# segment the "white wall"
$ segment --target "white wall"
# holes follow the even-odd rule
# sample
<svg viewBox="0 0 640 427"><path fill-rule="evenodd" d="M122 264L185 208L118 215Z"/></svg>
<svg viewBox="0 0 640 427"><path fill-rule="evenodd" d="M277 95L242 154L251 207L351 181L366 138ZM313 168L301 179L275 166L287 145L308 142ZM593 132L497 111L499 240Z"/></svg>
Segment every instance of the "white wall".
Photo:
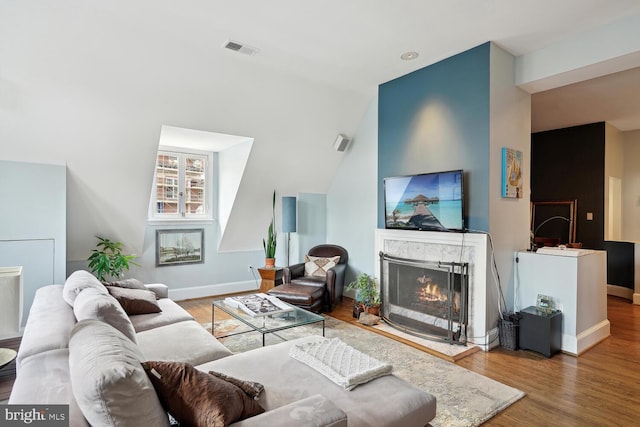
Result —
<svg viewBox="0 0 640 427"><path fill-rule="evenodd" d="M229 236L224 231L229 220L230 216L243 175L246 168L247 160L250 154L253 141L246 141L232 146L218 153L217 188L218 211L217 218L223 235L219 244L219 249L224 249L224 235ZM232 238L226 237L230 247L233 247Z"/></svg>
<svg viewBox="0 0 640 427"><path fill-rule="evenodd" d="M375 274L374 261L375 257L374 250L375 237L374 232L377 226L377 179L378 100L377 96L370 104L349 146L335 175L327 196L328 210L327 241L345 247L349 253L349 263L345 283L351 283L359 273ZM356 296L347 292L347 296Z"/></svg>
<svg viewBox="0 0 640 427"><path fill-rule="evenodd" d="M531 121L530 95L515 86L515 57L492 43L491 48L490 88L490 212L489 219L496 260L502 288L508 309L512 309L514 278L512 259L514 252L528 248L529 244L530 157ZM501 147L515 148L523 153L523 194L521 199L501 198ZM487 324L494 324L497 320L498 310L497 303L498 295L496 286L488 286L487 293L490 306L487 311Z"/></svg>
<svg viewBox="0 0 640 427"><path fill-rule="evenodd" d="M94 246L96 234L124 242L130 252L142 253L149 197L157 146L162 125L217 132L254 138L254 146L226 227L231 240L229 250L259 250L271 209L268 199L274 188L285 193L311 192L326 193L342 156L333 150L332 143L339 132L352 134L366 106L366 96L292 77L286 71L265 68L251 58L225 51L214 44L208 51L199 51L168 26L166 33L152 34L140 26L134 39L127 37L134 22L124 10L122 16L102 12L100 8L81 8L74 3L20 2L5 9L0 19L0 91L2 98L0 121L1 158L7 160L62 163L68 164L68 223L68 260L73 261L85 260Z"/></svg>
<svg viewBox="0 0 640 427"><path fill-rule="evenodd" d="M625 241L633 241L640 242L640 130L623 132L624 154L624 161L623 198L623 227L622 236Z"/></svg>
<svg viewBox="0 0 640 427"><path fill-rule="evenodd" d="M603 26L581 33L572 35L556 43L517 57L516 84L530 93L538 92L565 85L640 66L640 16L636 15L621 19Z"/></svg>
<svg viewBox="0 0 640 427"><path fill-rule="evenodd" d="M613 219L618 214L622 215L622 203L620 199L616 200L616 197L610 193L610 182L612 178L622 180L624 175L624 145L622 137L622 132L606 122L605 127L605 157L604 180L604 240L622 240L621 228L622 223ZM609 220L614 220L611 228L609 225Z"/></svg>

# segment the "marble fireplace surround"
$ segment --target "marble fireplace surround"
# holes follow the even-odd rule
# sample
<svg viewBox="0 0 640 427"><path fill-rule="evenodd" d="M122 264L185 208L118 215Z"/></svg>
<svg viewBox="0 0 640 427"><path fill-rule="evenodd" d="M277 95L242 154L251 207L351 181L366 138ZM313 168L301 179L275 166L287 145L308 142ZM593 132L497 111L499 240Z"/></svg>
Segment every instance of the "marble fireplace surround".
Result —
<svg viewBox="0 0 640 427"><path fill-rule="evenodd" d="M469 294L468 341L477 345L485 351L498 345L497 337L498 331L496 326L498 314L490 315L488 308L492 306L488 298L493 294L487 285L491 273L487 234L480 233L455 233L383 229L375 229L375 253L376 277L380 279L380 251L393 256L409 259L425 261L458 262L469 262Z"/></svg>

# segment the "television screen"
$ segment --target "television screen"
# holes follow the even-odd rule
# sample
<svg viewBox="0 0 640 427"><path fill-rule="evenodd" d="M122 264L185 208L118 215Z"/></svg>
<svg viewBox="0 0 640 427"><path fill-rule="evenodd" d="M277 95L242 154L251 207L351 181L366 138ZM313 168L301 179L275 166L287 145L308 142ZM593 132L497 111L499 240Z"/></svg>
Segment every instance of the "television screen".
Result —
<svg viewBox="0 0 640 427"><path fill-rule="evenodd" d="M384 178L385 220L386 228L438 231L464 230L463 187L463 170L452 171L397 177Z"/></svg>

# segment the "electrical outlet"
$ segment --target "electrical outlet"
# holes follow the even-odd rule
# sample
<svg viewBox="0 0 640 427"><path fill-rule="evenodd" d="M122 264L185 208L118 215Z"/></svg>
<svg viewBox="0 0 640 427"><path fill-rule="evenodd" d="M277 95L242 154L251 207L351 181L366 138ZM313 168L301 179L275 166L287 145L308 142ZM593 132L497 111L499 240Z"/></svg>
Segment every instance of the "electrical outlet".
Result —
<svg viewBox="0 0 640 427"><path fill-rule="evenodd" d="M248 265L248 272L252 272L253 267L252 265Z"/></svg>

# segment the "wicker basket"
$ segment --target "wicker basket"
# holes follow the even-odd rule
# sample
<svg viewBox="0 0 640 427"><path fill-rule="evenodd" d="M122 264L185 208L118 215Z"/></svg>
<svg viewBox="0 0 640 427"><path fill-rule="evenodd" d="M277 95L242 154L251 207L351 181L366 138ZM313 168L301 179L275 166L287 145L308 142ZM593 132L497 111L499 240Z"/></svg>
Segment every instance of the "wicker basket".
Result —
<svg viewBox="0 0 640 427"><path fill-rule="evenodd" d="M501 347L512 350L518 350L519 328L519 315L511 313L504 315L504 319L499 319L498 325L499 329L499 338Z"/></svg>

